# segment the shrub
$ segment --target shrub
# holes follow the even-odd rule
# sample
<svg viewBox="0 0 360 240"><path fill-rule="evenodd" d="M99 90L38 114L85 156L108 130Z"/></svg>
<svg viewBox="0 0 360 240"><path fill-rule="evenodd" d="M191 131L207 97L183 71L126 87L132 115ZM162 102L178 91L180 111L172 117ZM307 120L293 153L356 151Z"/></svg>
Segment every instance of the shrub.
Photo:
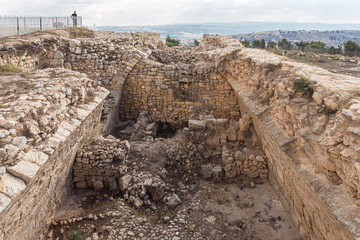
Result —
<svg viewBox="0 0 360 240"><path fill-rule="evenodd" d="M295 92L299 92L303 94L301 95L311 95L312 91L312 87L311 89L310 84L306 79L302 77L299 77L295 79L293 83L293 89Z"/></svg>
<svg viewBox="0 0 360 240"><path fill-rule="evenodd" d="M94 31L85 27L71 27L66 29L71 35L75 35L70 37L79 38L91 38L95 36Z"/></svg>
<svg viewBox="0 0 360 240"><path fill-rule="evenodd" d="M11 73L17 73L22 72L22 70L11 64L3 64L5 65L0 65L0 75L5 75Z"/></svg>
<svg viewBox="0 0 360 240"><path fill-rule="evenodd" d="M70 235L68 239L69 240L83 240L82 233L82 231L78 229L75 231L76 230L71 231Z"/></svg>
<svg viewBox="0 0 360 240"><path fill-rule="evenodd" d="M180 46L180 40L178 40L174 38L171 38L168 34L166 40L166 45L170 47L176 46Z"/></svg>

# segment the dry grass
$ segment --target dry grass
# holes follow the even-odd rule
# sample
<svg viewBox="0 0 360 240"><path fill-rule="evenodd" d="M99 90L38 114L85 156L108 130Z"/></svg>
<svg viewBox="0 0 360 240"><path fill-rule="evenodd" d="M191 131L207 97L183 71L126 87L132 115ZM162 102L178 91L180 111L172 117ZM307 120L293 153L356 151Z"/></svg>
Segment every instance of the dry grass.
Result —
<svg viewBox="0 0 360 240"><path fill-rule="evenodd" d="M36 32L41 33L47 33L53 35L58 36L60 35L56 32L52 30L42 30L44 31L39 30Z"/></svg>
<svg viewBox="0 0 360 240"><path fill-rule="evenodd" d="M72 27L65 29L65 30L69 32L71 37L76 38L91 38L95 36L94 31L85 27Z"/></svg>
<svg viewBox="0 0 360 240"><path fill-rule="evenodd" d="M3 64L5 65L0 65L0 75L5 75L13 73L17 73L22 72L22 70L11 64Z"/></svg>

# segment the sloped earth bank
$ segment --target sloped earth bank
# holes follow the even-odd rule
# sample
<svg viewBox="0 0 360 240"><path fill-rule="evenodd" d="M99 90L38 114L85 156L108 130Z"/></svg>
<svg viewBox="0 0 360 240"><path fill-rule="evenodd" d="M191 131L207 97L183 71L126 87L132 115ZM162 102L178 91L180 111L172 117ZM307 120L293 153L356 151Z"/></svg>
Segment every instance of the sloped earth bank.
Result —
<svg viewBox="0 0 360 240"><path fill-rule="evenodd" d="M160 176L170 189L180 197L182 202L175 208L170 208L166 205L160 203L153 207L142 206L139 210L125 202L121 194L105 190L98 192L75 189L72 197L65 202L63 207L58 212L49 233L49 238L56 239L80 239L75 237L80 235L85 239L223 239L300 239L290 217L272 191L268 181L243 179L239 177L219 183L203 180L198 172L183 171L167 166L166 151L178 143L174 139L158 138L154 141L132 141L129 159L127 164L130 172L155 176ZM164 175L164 168L168 169Z"/></svg>

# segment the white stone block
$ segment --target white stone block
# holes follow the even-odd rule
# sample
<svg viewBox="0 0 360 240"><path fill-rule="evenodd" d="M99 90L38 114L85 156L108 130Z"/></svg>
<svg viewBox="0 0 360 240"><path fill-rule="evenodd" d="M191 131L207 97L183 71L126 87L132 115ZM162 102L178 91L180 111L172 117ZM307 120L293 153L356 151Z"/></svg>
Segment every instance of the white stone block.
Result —
<svg viewBox="0 0 360 240"><path fill-rule="evenodd" d="M10 174L6 173L1 177L0 182L0 192L11 197L15 196L16 195L26 188L26 185L24 181Z"/></svg>

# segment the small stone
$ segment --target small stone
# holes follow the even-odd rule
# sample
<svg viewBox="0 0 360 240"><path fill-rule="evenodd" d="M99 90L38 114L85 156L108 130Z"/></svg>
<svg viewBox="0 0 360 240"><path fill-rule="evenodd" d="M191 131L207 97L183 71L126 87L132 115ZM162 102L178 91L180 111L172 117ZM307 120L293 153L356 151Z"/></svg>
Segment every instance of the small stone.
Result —
<svg viewBox="0 0 360 240"><path fill-rule="evenodd" d="M174 192L168 200L166 204L168 206L171 208L174 208L183 202L181 201L180 197L176 194Z"/></svg>
<svg viewBox="0 0 360 240"><path fill-rule="evenodd" d="M135 236L135 233L131 231L129 231L126 233L130 236Z"/></svg>
<svg viewBox="0 0 360 240"><path fill-rule="evenodd" d="M0 162L6 161L8 156L7 152L5 148L0 148Z"/></svg>
<svg viewBox="0 0 360 240"><path fill-rule="evenodd" d="M274 228L280 229L281 227L281 225L277 223L273 225L276 227Z"/></svg>
<svg viewBox="0 0 360 240"><path fill-rule="evenodd" d="M27 142L27 138L24 136L20 136L22 137L17 137L13 138L13 139L11 143L20 149L26 148L25 147Z"/></svg>
<svg viewBox="0 0 360 240"><path fill-rule="evenodd" d="M118 184L121 191L124 192L126 190L127 190L128 187L131 181L132 177L129 175L126 175L122 176L122 177L118 179Z"/></svg>
<svg viewBox="0 0 360 240"><path fill-rule="evenodd" d="M1 129L0 132L0 139L3 138L4 138L9 135L9 131L5 130L6 129Z"/></svg>
<svg viewBox="0 0 360 240"><path fill-rule="evenodd" d="M133 203L135 208L139 209L143 204L144 203L138 196L136 199L135 197L134 203Z"/></svg>
<svg viewBox="0 0 360 240"><path fill-rule="evenodd" d="M102 181L96 181L93 183L93 187L95 191L97 191L103 188L104 186Z"/></svg>
<svg viewBox="0 0 360 240"><path fill-rule="evenodd" d="M211 178L213 174L212 170L212 166L209 164L205 164L207 165L202 165L201 168L201 172L203 177L206 178Z"/></svg>
<svg viewBox="0 0 360 240"><path fill-rule="evenodd" d="M251 188L255 188L255 186L256 186L254 182L250 182L250 186Z"/></svg>

